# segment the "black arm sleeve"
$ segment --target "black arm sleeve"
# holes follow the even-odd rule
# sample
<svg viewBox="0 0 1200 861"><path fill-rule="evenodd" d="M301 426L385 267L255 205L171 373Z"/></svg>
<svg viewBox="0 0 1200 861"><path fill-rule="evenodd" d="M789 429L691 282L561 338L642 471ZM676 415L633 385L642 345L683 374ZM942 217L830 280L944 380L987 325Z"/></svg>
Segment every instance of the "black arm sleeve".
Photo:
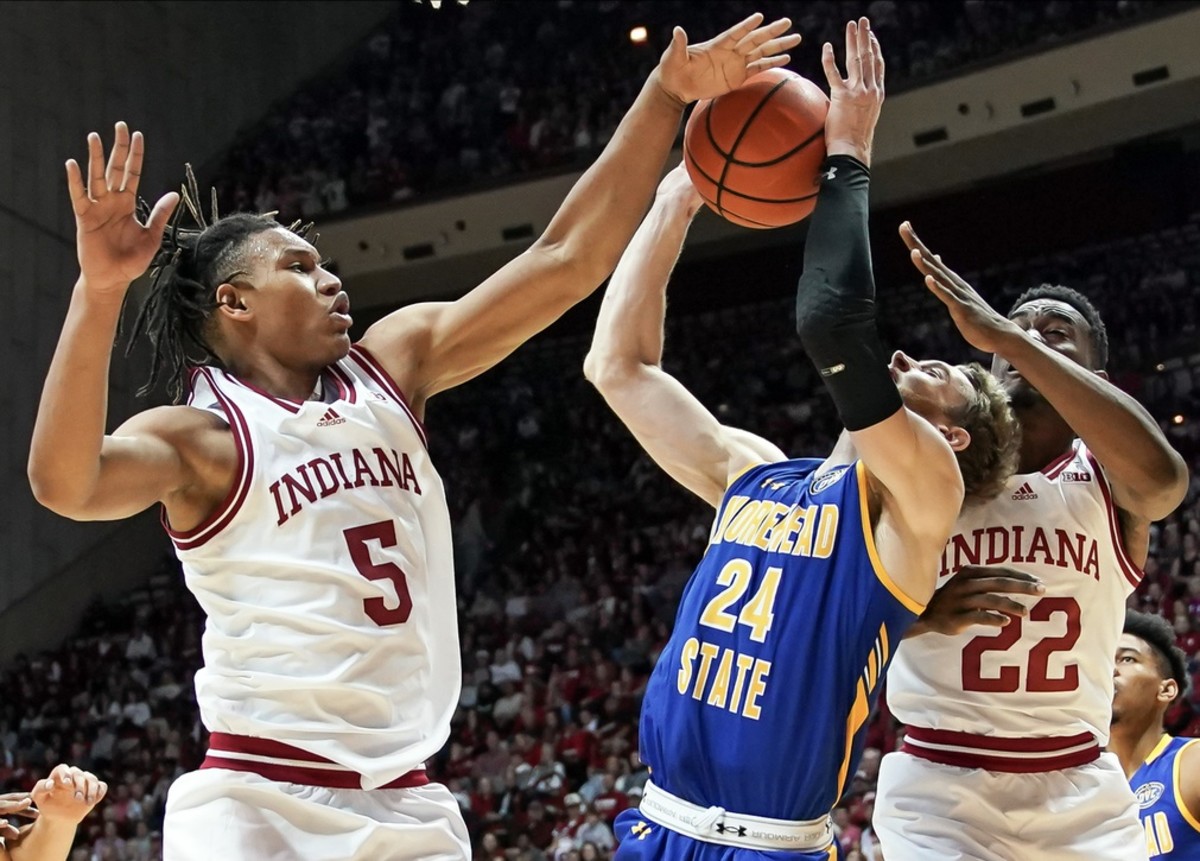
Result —
<svg viewBox="0 0 1200 861"><path fill-rule="evenodd" d="M802 343L831 394L845 427L852 431L867 428L893 415L904 405L888 369L888 360L879 339L876 323L875 294L868 230L868 205L869 169L852 156L834 155L825 161L821 191L809 226L797 296L797 330Z"/></svg>

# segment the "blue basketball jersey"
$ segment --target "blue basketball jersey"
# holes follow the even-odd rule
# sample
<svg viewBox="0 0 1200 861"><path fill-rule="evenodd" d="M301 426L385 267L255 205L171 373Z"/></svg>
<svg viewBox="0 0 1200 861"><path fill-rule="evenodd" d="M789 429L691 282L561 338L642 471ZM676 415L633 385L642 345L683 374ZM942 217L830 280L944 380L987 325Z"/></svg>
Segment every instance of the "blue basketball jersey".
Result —
<svg viewBox="0 0 1200 861"><path fill-rule="evenodd" d="M1148 857L1153 858L1168 858L1172 861L1200 861L1200 822L1183 804L1180 793L1180 754L1189 745L1200 744L1200 739L1176 738L1165 735L1131 779L1130 784L1139 803L1139 813L1144 829Z"/></svg>
<svg viewBox="0 0 1200 861"><path fill-rule="evenodd" d="M823 460L799 459L754 467L732 482L719 506L705 554L684 589L672 635L655 666L645 694L640 727L641 757L649 764L654 784L691 803L795 822L827 815L854 773L862 748L864 728L892 653L923 607L903 594L880 565L870 527L866 473L862 462L837 466L815 476Z"/></svg>

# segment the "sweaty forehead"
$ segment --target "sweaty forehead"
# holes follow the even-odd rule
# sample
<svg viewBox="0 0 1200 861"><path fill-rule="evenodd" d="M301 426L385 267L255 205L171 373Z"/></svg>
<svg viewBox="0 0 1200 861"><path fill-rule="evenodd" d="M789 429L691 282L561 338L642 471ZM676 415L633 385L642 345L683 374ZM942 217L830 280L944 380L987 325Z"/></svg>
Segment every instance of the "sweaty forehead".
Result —
<svg viewBox="0 0 1200 861"><path fill-rule="evenodd" d="M1010 314L1010 319L1021 318L1035 318L1047 315L1068 319L1078 325L1087 326L1086 320L1078 310L1068 303L1061 300L1046 298L1040 298L1028 301L1017 308Z"/></svg>

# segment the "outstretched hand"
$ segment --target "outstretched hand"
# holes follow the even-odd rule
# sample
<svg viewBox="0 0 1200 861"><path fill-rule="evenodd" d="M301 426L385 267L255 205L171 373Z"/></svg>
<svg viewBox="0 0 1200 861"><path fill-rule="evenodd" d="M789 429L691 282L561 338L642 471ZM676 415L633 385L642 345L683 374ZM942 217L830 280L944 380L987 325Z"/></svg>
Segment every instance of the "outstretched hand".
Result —
<svg viewBox="0 0 1200 861"><path fill-rule="evenodd" d="M1021 329L989 305L969 283L943 263L941 256L930 251L916 234L910 223L906 221L900 227L901 238L910 251L910 257L914 265L924 276L924 284L947 308L955 325L966 340L974 347L986 353L1001 353L1004 339L1022 335Z"/></svg>
<svg viewBox="0 0 1200 861"><path fill-rule="evenodd" d="M66 162L68 187L77 224L77 250L82 274L89 287L96 295L122 297L130 283L146 271L158 250L169 218L180 198L174 191L164 195L155 204L146 225L136 220L135 209L144 153L144 139L140 132L130 133L125 122L117 122L115 130L115 141L106 166L100 136L93 132L88 135L88 159L86 184L79 165L73 158Z"/></svg>
<svg viewBox="0 0 1200 861"><path fill-rule="evenodd" d="M830 89L830 105L825 124L825 143L828 154L848 154L869 165L874 132L880 115L885 95L885 65L880 45L866 17L846 24L845 49L847 75L844 79L838 69L832 44L827 42L823 45L821 61Z"/></svg>
<svg viewBox="0 0 1200 861"><path fill-rule="evenodd" d="M671 43L663 54L658 68L659 82L664 91L682 104L701 99L713 98L737 88L749 77L762 71L784 65L791 60L786 52L800 43L800 34L786 34L791 25L791 19L782 18L764 26L759 26L763 19L762 13L755 13L740 23L709 41L693 45L687 44L687 35L681 27L674 27Z"/></svg>
<svg viewBox="0 0 1200 861"><path fill-rule="evenodd" d="M919 619L920 631L952 635L958 634L975 625L983 625L996 628L1004 627L1015 617L1028 616L1028 608L1007 595L1041 596L1045 590L1039 579L1026 573L1010 569L964 567L936 592Z"/></svg>

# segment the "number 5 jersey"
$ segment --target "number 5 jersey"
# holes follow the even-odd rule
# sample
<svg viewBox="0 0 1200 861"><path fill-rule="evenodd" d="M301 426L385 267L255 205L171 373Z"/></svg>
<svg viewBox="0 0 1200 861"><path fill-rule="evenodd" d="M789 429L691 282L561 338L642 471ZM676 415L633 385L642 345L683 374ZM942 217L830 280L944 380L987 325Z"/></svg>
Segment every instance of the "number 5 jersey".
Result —
<svg viewBox="0 0 1200 861"><path fill-rule="evenodd" d="M363 776L362 789L375 788L419 767L446 741L461 682L450 522L443 486L427 452L424 430L389 377L367 351L357 346L323 373L324 401L295 402L273 397L220 369L205 367L193 371L189 405L215 413L228 424L237 446L240 474L225 500L202 525L182 533L168 528L189 587L207 615L203 644L204 667L195 675L196 693L203 723L209 731L278 741L314 755L313 761L291 763L300 768L329 768L321 759Z"/></svg>
<svg viewBox="0 0 1200 861"><path fill-rule="evenodd" d="M1041 597L1013 596L1029 608L1029 615L998 629L977 626L958 636L929 634L909 639L900 647L888 679L887 699L894 716L910 726L905 743L909 752L943 764L1010 770L1048 770L1090 761L1108 739L1113 693L1113 658L1123 625L1126 599L1143 576L1125 550L1110 486L1100 465L1079 439L1071 450L1039 472L1012 476L1003 492L992 501L965 509L943 554L939 587L963 566L998 566L1037 575L1047 590ZM1030 738L1047 740L1045 744L1015 742ZM1002 737L990 743L978 736Z"/></svg>
<svg viewBox="0 0 1200 861"><path fill-rule="evenodd" d="M829 468L817 475L822 459L802 459L755 466L731 483L717 511L706 553L685 587L671 638L658 659L644 697L640 735L642 754L658 787L693 804L722 807L743 814L795 821L824 817L838 800L860 756L864 727L889 661L903 633L924 608L900 591L879 563L869 522L866 471L861 462Z"/></svg>

